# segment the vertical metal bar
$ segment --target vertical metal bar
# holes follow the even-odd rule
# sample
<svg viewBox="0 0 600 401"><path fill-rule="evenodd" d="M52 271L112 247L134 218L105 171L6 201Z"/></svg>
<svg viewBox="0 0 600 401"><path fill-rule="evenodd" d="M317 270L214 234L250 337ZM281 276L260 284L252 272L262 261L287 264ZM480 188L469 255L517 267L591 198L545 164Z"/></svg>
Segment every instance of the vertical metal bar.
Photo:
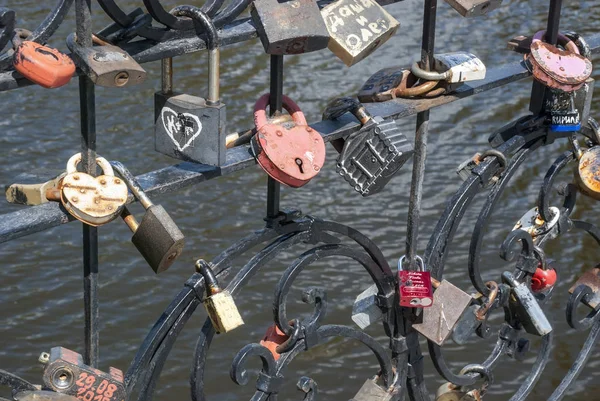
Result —
<svg viewBox="0 0 600 401"><path fill-rule="evenodd" d="M270 72L270 101L269 106L271 115L282 111L283 79L283 55L271 55ZM280 183L270 177L268 178L267 195L267 218L273 218L280 212Z"/></svg>
<svg viewBox="0 0 600 401"><path fill-rule="evenodd" d="M545 40L548 43L554 45L557 43L558 37L562 4L562 0L551 0L549 8L548 17ZM549 92L543 84L535 80L534 79L532 90L530 104L530 111L533 113L538 115L545 112L545 102Z"/></svg>
<svg viewBox="0 0 600 401"><path fill-rule="evenodd" d="M98 237L97 228L83 224L83 284L84 288L85 338L84 363L97 368L98 362L98 302L97 293L98 259ZM80 76L79 81L81 132L82 170L89 174L96 175L96 144L95 91L94 85L87 76ZM76 0L76 12L77 40L80 45L87 47L92 46L91 0Z"/></svg>

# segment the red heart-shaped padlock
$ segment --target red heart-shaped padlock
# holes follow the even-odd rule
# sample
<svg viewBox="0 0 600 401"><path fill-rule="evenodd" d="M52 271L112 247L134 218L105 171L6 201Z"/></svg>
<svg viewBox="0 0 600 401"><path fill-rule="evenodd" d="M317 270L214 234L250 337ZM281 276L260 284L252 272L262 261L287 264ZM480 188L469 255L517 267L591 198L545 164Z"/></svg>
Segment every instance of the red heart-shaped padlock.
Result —
<svg viewBox="0 0 600 401"><path fill-rule="evenodd" d="M270 94L265 94L255 103L254 117L257 134L252 138L252 146L258 163L269 176L281 183L294 188L301 187L310 181L322 168L325 158L325 146L322 136L315 130L308 126L304 115L296 103L286 96L282 96L282 106L292 115L293 123L276 124L268 121L266 113L266 108L269 101Z"/></svg>
<svg viewBox="0 0 600 401"><path fill-rule="evenodd" d="M533 275L531 281L531 288L533 292L540 292L545 290L555 285L557 278L557 274L555 269L549 267L545 270L540 266L538 266L535 273Z"/></svg>

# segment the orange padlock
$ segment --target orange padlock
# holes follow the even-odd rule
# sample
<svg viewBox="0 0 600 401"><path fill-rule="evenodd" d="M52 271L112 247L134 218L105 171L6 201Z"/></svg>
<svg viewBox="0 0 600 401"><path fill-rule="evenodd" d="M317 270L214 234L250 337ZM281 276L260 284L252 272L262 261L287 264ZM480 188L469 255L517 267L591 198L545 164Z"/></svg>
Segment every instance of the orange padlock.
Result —
<svg viewBox="0 0 600 401"><path fill-rule="evenodd" d="M254 119L257 133L251 140L252 148L258 163L269 176L281 183L294 188L301 187L310 181L322 168L325 158L325 146L322 136L307 124L305 117L298 105L285 95L282 98L282 104L292 117L293 121L289 123L277 123L271 122L267 119L266 108L269 101L270 94L265 94L256 102L254 110Z"/></svg>
<svg viewBox="0 0 600 401"><path fill-rule="evenodd" d="M266 334L260 342L260 344L270 350L273 356L275 361L279 360L281 355L277 352L277 347L287 341L288 337L284 332L282 332L276 324L274 324L268 328Z"/></svg>
<svg viewBox="0 0 600 401"><path fill-rule="evenodd" d="M56 49L51 48L32 41L22 40L27 37L26 33L21 30L15 30L15 34L12 40L14 48L13 63L15 69L27 79L45 88L55 88L66 85L71 79L76 69L75 65L70 57Z"/></svg>

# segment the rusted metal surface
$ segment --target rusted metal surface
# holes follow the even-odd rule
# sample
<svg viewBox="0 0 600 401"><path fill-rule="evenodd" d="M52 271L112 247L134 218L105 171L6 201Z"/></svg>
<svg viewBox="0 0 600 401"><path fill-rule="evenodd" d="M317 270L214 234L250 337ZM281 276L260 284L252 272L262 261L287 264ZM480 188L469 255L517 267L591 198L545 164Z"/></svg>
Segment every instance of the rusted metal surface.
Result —
<svg viewBox="0 0 600 401"><path fill-rule="evenodd" d="M569 293L573 294L577 288L581 285L587 286L591 289L592 293L589 297L584 298L583 302L591 308L596 309L600 304L600 269L598 266L587 271L581 276L577 280L575 284L569 289Z"/></svg>
<svg viewBox="0 0 600 401"><path fill-rule="evenodd" d="M539 236L548 233L551 229L555 227L559 220L560 216L560 210L556 207L551 207L550 210L552 214L552 219L549 221L544 221L541 215L540 215L538 207L530 209L523 217L522 216L512 229L514 230L519 229L524 231L531 235L534 239Z"/></svg>
<svg viewBox="0 0 600 401"><path fill-rule="evenodd" d="M582 153L575 175L576 179L580 189L583 193L595 199L600 200L600 146L595 146Z"/></svg>

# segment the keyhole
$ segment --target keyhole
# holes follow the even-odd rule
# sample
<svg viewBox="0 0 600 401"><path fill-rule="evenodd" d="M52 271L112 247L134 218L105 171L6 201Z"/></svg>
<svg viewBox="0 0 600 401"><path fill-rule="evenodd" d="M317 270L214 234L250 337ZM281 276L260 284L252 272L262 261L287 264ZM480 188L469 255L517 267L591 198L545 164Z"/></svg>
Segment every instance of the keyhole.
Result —
<svg viewBox="0 0 600 401"><path fill-rule="evenodd" d="M296 158L295 161L298 166L299 170L301 174L304 174L303 167L303 163L302 159L298 158Z"/></svg>

